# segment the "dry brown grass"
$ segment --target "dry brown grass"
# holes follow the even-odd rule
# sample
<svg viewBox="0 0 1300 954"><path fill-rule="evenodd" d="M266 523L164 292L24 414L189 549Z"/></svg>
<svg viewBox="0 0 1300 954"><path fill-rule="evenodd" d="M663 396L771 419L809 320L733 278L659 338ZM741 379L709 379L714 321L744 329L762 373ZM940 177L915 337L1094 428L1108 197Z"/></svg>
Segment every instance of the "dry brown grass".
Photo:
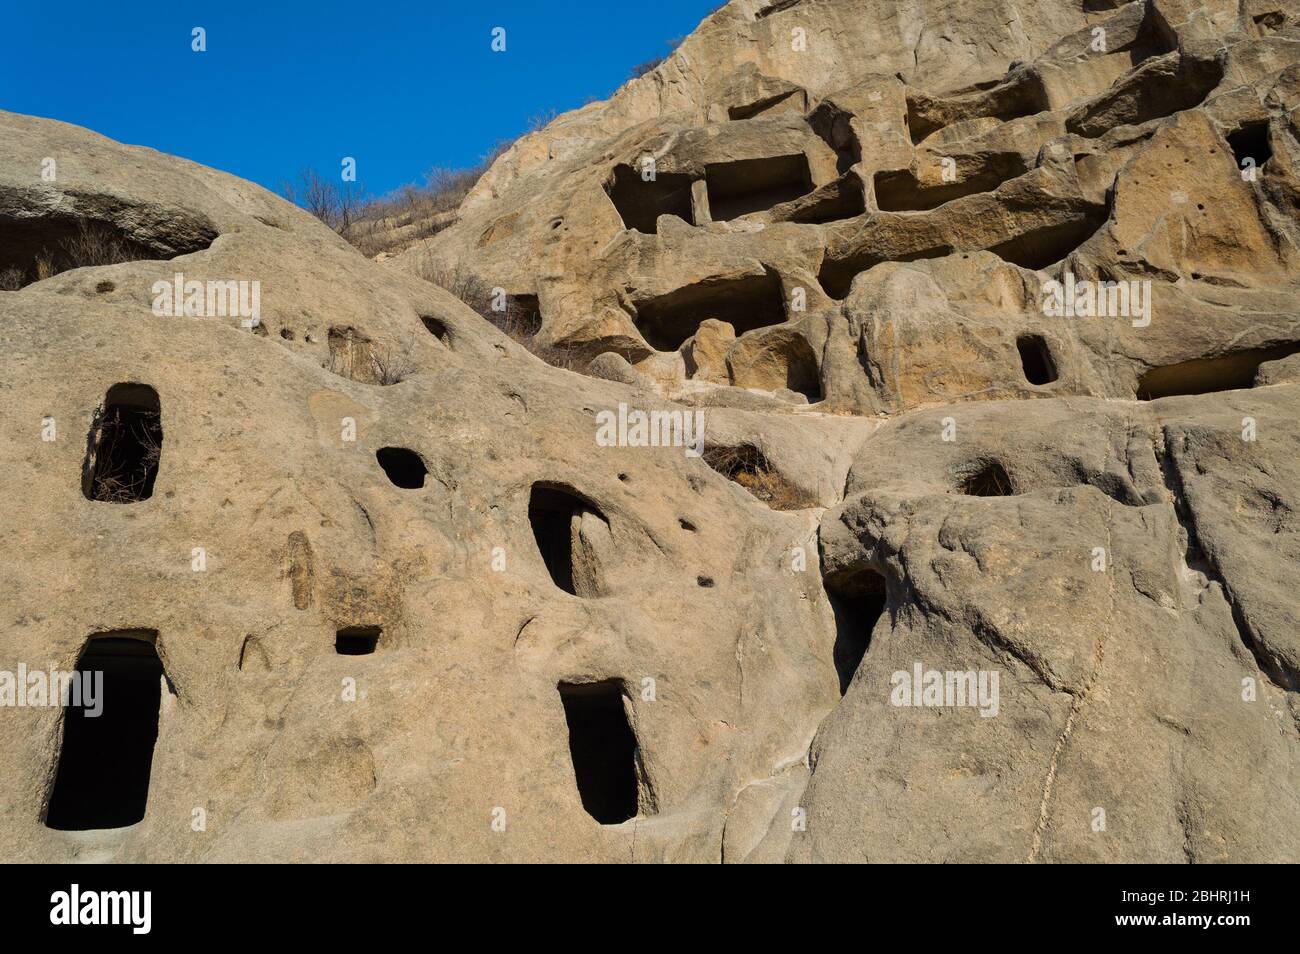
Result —
<svg viewBox="0 0 1300 954"><path fill-rule="evenodd" d="M493 306L497 299L488 283L477 277L462 265L449 266L426 255L418 262L417 273L421 278L443 288L455 296L521 346L548 364L567 370L582 372L588 363L574 348L543 345L536 338L540 317L536 311L535 300L528 296L506 296L504 310L497 310Z"/></svg>
<svg viewBox="0 0 1300 954"><path fill-rule="evenodd" d="M60 271L79 267L111 265L140 259L143 250L137 244L119 236L105 226L81 221L75 235L66 238L59 243L56 255L64 264Z"/></svg>
<svg viewBox="0 0 1300 954"><path fill-rule="evenodd" d="M719 473L737 483L773 510L799 510L815 505L801 489L788 481L772 467L760 443L756 445L749 443L731 446L707 446L702 456L706 464Z"/></svg>
<svg viewBox="0 0 1300 954"><path fill-rule="evenodd" d="M314 214L369 257L402 251L454 224L461 203L495 161L518 140L501 140L476 165L466 168L434 167L425 174L423 184L407 184L383 196L366 197L364 187L350 189L330 183L310 168L300 175L297 183L284 185L281 190L288 198ZM558 114L554 109L533 116L527 121L525 135L538 131L550 123Z"/></svg>
<svg viewBox="0 0 1300 954"><path fill-rule="evenodd" d="M311 169L302 171L295 181L283 183L280 191L288 199L314 215L369 257L401 251L435 234L452 224L460 204L491 165L513 143L505 141L497 144L476 166L465 168L434 167L425 173L423 185L407 184L383 196L367 196L364 185L336 183Z"/></svg>
<svg viewBox="0 0 1300 954"><path fill-rule="evenodd" d="M63 272L78 268L111 265L155 257L151 250L120 235L109 227L93 221L81 220L75 232L51 242L36 255L29 270L12 265L0 272L0 290L15 291Z"/></svg>
<svg viewBox="0 0 1300 954"><path fill-rule="evenodd" d="M975 469L963 477L959 489L962 494L970 496L990 497L1011 496L1015 494L1014 485L1000 462L993 460L978 461Z"/></svg>
<svg viewBox="0 0 1300 954"><path fill-rule="evenodd" d="M144 499L150 471L156 473L161 454L161 415L157 412L139 412L128 418L118 409L98 424L96 467L92 483L92 498L97 501L117 503L129 503ZM138 461L115 452L116 447L132 441L144 450Z"/></svg>

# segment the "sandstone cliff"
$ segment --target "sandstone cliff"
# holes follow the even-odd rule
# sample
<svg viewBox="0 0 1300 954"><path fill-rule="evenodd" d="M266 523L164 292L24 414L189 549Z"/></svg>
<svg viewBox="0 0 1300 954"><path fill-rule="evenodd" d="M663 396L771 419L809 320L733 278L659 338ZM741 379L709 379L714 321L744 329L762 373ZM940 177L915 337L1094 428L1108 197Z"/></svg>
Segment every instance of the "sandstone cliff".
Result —
<svg viewBox="0 0 1300 954"><path fill-rule="evenodd" d="M5 708L0 803L7 860L1293 861L1300 856L1300 325L1295 276L1300 250L1300 7L1276 0L1229 2L731 0L657 69L518 142L489 169L446 230L389 261L371 263L307 214L236 178L52 121L0 113L0 267L17 290L0 292L4 595L0 671L101 665L153 687L144 818L87 822L82 801L135 755L110 748L75 776L59 707ZM526 344L575 354L586 374L549 367L421 273L459 268L536 316ZM160 289L181 273L185 283L261 282L259 314L159 315ZM644 446L613 420L657 411L687 427L702 420L702 446ZM110 264L70 268L85 243L111 247Z"/></svg>

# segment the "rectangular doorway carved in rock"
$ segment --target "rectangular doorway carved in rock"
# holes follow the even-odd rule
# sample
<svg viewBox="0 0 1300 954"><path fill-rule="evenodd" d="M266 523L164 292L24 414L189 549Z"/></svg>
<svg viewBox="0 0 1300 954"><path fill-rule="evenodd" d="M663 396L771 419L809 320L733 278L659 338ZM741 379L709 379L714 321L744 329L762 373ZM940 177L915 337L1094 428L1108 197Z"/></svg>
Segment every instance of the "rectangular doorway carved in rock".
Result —
<svg viewBox="0 0 1300 954"><path fill-rule="evenodd" d="M96 673L102 674L96 705L69 706L63 712L63 734L54 782L45 814L45 826L58 830L114 829L136 824L145 817L164 675L163 667L155 649L156 631L130 629L91 636L77 664L77 672L93 679Z"/></svg>
<svg viewBox="0 0 1300 954"><path fill-rule="evenodd" d="M627 720L622 689L616 680L592 683L560 683L558 687L564 707L569 737L569 747L576 781L584 809L601 824L618 824L636 816L638 811L637 740Z"/></svg>
<svg viewBox="0 0 1300 954"><path fill-rule="evenodd" d="M163 438L160 402L157 392L148 385L128 382L113 385L108 391L103 404L97 411L89 433L82 480L83 493L88 500L118 503L131 503L150 499L160 464Z"/></svg>
<svg viewBox="0 0 1300 954"><path fill-rule="evenodd" d="M619 214L626 228L646 234L656 234L657 221L660 215L676 215L688 224L694 224L691 197L691 177L678 173L657 172L651 179L629 165L616 166L604 189Z"/></svg>
<svg viewBox="0 0 1300 954"><path fill-rule="evenodd" d="M710 213L713 221L726 221L751 212L761 211L806 194L813 189L807 157L802 153L792 155L749 159L707 165L705 171Z"/></svg>

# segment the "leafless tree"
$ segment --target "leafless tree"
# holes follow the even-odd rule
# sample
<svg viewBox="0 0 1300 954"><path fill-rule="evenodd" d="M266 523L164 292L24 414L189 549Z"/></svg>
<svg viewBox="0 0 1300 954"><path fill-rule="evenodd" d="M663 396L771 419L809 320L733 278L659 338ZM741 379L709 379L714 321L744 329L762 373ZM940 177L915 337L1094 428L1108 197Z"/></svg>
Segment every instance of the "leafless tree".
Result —
<svg viewBox="0 0 1300 954"><path fill-rule="evenodd" d="M309 168L300 173L296 182L285 182L281 189L283 196L301 207L346 238L367 205L364 186L349 182L340 184L320 175L315 169Z"/></svg>

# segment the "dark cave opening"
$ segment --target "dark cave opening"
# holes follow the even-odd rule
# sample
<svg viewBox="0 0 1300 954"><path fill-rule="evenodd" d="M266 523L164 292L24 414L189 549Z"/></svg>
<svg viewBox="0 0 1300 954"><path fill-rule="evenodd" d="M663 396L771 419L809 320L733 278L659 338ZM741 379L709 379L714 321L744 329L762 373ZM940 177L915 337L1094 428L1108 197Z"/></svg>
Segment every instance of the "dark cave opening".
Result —
<svg viewBox="0 0 1300 954"><path fill-rule="evenodd" d="M72 213L50 214L46 201L20 190L0 197L0 274L0 290L13 291L74 268L104 266L140 260L164 260L206 249L218 235L209 223L191 215L122 205L119 201L96 196L108 206L98 210L104 219ZM163 217L171 229L155 231L149 240L142 240L117 222L155 225Z"/></svg>
<svg viewBox="0 0 1300 954"><path fill-rule="evenodd" d="M555 585L567 593L578 595L574 577L574 549L578 542L578 522L584 513L591 513L608 523L605 517L596 506L572 491L559 485L539 482L533 485L529 498L528 516L539 552Z"/></svg>
<svg viewBox="0 0 1300 954"><path fill-rule="evenodd" d="M825 579L825 588L834 613L836 628L836 637L833 649L833 663L838 677L841 697L845 694L870 644L874 628L887 606L887 594L885 581L882 575L869 568L838 573Z"/></svg>
<svg viewBox="0 0 1300 954"><path fill-rule="evenodd" d="M1029 384L1041 386L1057 380L1058 372L1049 347L1043 336L1036 334L1026 334L1018 336L1016 343L1025 377Z"/></svg>
<svg viewBox="0 0 1300 954"><path fill-rule="evenodd" d="M615 167L613 174L605 186L605 190L618 212L626 228L649 234L657 233L657 220L660 215L676 215L689 224L694 224L690 177L684 174L658 172L648 182L636 169L624 164Z"/></svg>
<svg viewBox="0 0 1300 954"><path fill-rule="evenodd" d="M116 384L109 389L101 406L97 411L88 435L86 456L83 465L82 490L88 500L116 503L132 503L150 499L160 464L163 437L160 402L157 392L148 385L129 382Z"/></svg>
<svg viewBox="0 0 1300 954"><path fill-rule="evenodd" d="M1015 496L1014 485L1002 464L996 460L985 460L978 463L976 468L964 476L959 487L959 492L965 496L988 497Z"/></svg>
<svg viewBox="0 0 1300 954"><path fill-rule="evenodd" d="M145 815L159 715L164 670L154 647L155 631L123 631L91 637L76 667L77 674L103 674L98 696L99 715L83 694L83 705L65 707L62 741L55 778L44 821L50 829L70 831L121 828L141 822Z"/></svg>
<svg viewBox="0 0 1300 954"><path fill-rule="evenodd" d="M1018 153L996 153L984 158L979 165L964 172L958 181L933 184L923 183L911 169L878 171L874 176L873 185L877 208L883 211L928 211L958 198L993 191L1004 182L1028 172L1024 159Z"/></svg>
<svg viewBox="0 0 1300 954"><path fill-rule="evenodd" d="M1242 164L1248 159L1253 160L1254 168L1259 169L1272 157L1272 151L1269 139L1269 127L1266 121L1244 124L1225 138L1232 149L1238 169L1248 168Z"/></svg>
<svg viewBox="0 0 1300 954"><path fill-rule="evenodd" d="M1248 349L1214 357L1195 359L1175 364L1151 368L1140 377L1137 387L1136 396L1138 400L1150 400L1164 397L1201 394L1252 388L1261 363L1279 359L1300 352L1300 344L1287 344L1264 348Z"/></svg>
<svg viewBox="0 0 1300 954"><path fill-rule="evenodd" d="M667 352L675 351L696 332L704 318L714 318L731 324L738 337L751 330L784 323L787 319L780 277L773 269L765 269L764 274L708 279L686 286L637 305L635 323L649 344L657 350Z"/></svg>
<svg viewBox="0 0 1300 954"><path fill-rule="evenodd" d="M372 654L376 651L382 632L382 627L376 626L350 626L338 629L336 633L335 646L336 653L340 655L367 655Z"/></svg>
<svg viewBox="0 0 1300 954"><path fill-rule="evenodd" d="M992 246L988 250L1004 260L1029 270L1041 270L1064 259L1095 234L1105 221L1106 212L1104 206L1089 210L1076 218L1035 229Z"/></svg>
<svg viewBox="0 0 1300 954"><path fill-rule="evenodd" d="M809 193L813 188L807 158L803 153L791 155L740 160L706 165L705 178L711 218L715 221L727 221L752 212L768 210L774 206Z"/></svg>
<svg viewBox="0 0 1300 954"><path fill-rule="evenodd" d="M558 688L563 704L568 727L569 747L576 782L584 809L603 826L619 824L636 816L638 809L638 791L636 767L637 741L627 719L622 688L616 680L592 683L559 683Z"/></svg>
<svg viewBox="0 0 1300 954"><path fill-rule="evenodd" d="M420 455L406 448L394 447L382 447L375 453L378 462L392 484L403 489L419 489L424 486L427 469Z"/></svg>

